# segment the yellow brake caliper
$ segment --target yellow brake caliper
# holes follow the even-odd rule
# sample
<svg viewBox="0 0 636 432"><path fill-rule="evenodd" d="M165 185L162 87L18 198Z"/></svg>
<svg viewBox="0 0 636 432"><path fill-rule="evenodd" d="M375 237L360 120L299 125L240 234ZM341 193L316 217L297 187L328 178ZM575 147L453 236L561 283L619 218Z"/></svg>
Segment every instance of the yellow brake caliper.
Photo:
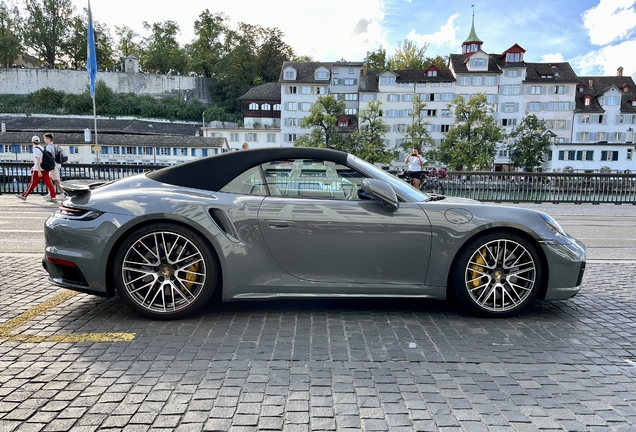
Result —
<svg viewBox="0 0 636 432"><path fill-rule="evenodd" d="M476 264L472 264L470 267L473 271L470 272L473 287L477 287L480 285L480 281L484 270L483 264L485 264L485 261L483 257L487 253L485 248L479 253L475 253L475 260Z"/></svg>
<svg viewBox="0 0 636 432"><path fill-rule="evenodd" d="M189 290L197 279L198 277L197 272L199 268L199 262L198 262L186 268L186 274L185 276L186 280L191 281L189 282L184 282L184 286Z"/></svg>

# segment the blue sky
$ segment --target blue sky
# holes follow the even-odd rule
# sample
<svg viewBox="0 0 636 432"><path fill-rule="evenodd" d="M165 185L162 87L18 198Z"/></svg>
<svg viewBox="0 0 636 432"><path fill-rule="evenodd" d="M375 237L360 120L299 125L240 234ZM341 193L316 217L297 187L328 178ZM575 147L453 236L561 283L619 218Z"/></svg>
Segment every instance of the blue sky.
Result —
<svg viewBox="0 0 636 432"><path fill-rule="evenodd" d="M469 34L473 8L475 4L475 26L478 37L484 42L483 49L489 53L500 53L515 43L526 49L525 61L568 61L579 75L614 75L618 66L623 66L627 75L636 76L636 0L537 0L530 2L503 0L297 0L254 0L201 2L197 0L179 0L177 8L167 2L165 7L157 7L160 3L148 0L91 0L93 18L109 25L114 35L114 25L127 25L145 36L142 22L177 21L181 29L180 42L187 43L194 37L193 22L206 7L212 12L224 12L234 25L240 21L265 27L278 27L286 34L286 40L298 54L310 55L315 61L362 60L367 52L382 46L391 54L402 40L409 38L420 44L428 43L427 55L444 55L461 52L461 43ZM87 0L73 0L78 9L86 8Z"/></svg>

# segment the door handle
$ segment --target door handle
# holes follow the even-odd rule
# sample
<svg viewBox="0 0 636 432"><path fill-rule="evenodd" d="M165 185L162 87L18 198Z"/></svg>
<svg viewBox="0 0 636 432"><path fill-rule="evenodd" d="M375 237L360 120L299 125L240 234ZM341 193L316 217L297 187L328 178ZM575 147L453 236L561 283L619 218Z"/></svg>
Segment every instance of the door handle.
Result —
<svg viewBox="0 0 636 432"><path fill-rule="evenodd" d="M267 223L270 227L276 229L280 229L289 228L297 225L295 222L286 220L268 220Z"/></svg>

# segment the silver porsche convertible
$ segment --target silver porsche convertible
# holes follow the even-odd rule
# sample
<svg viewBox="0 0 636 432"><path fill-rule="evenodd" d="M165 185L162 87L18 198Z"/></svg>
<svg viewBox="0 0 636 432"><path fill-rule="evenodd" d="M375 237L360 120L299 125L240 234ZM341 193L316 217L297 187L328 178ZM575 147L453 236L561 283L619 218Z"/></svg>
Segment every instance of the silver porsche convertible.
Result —
<svg viewBox="0 0 636 432"><path fill-rule="evenodd" d="M64 182L64 188L71 197L45 222L45 255L42 262L54 284L73 290L104 296L117 294L136 311L151 318L167 319L184 317L205 305L217 290L222 301L292 298L365 297L452 299L477 314L502 318L519 312L534 300L564 300L578 294L585 266L585 248L547 214L527 209L488 205L472 200L425 194L396 177L352 155L336 151L313 148L274 148L242 151L213 156L108 183L77 181Z"/></svg>

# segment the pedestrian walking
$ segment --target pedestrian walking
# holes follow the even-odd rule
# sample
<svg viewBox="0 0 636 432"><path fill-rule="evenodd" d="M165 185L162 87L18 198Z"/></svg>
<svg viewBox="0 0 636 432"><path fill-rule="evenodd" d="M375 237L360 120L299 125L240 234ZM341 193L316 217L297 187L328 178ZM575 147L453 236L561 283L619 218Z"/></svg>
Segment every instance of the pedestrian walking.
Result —
<svg viewBox="0 0 636 432"><path fill-rule="evenodd" d="M53 136L51 133L44 133L44 141L46 144L46 150L54 156L55 164L54 170L50 171L49 174L52 181L56 186L61 199L66 199L66 196L62 188L61 181L61 171L62 163L68 159L64 152L62 148L58 146L54 143ZM46 195L45 198L50 198L50 195Z"/></svg>
<svg viewBox="0 0 636 432"><path fill-rule="evenodd" d="M16 196L21 200L26 201L28 196L37 186L43 180L49 192L50 196L46 201L53 202L57 202L55 189L50 177L49 172L55 168L55 163L53 157L45 148L40 145L40 138L37 136L33 136L32 139L34 164L31 170L31 179L25 191L21 194Z"/></svg>

